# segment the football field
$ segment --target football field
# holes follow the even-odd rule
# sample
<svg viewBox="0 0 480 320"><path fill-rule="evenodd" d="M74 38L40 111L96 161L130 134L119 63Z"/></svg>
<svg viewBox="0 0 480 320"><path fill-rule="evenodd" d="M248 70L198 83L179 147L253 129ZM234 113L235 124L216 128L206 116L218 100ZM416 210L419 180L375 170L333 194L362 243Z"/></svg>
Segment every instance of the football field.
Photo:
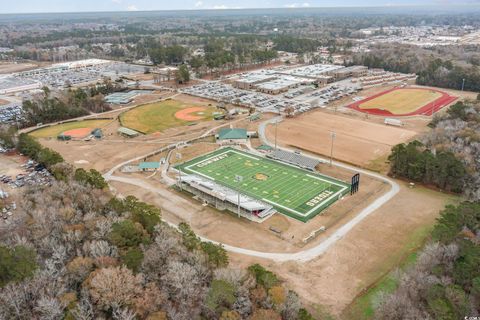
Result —
<svg viewBox="0 0 480 320"><path fill-rule="evenodd" d="M175 167L185 173L198 175L235 190L241 193L274 206L277 211L305 222L312 218L350 191L350 184L319 174L273 160L265 158L231 148L223 148L192 160Z"/></svg>

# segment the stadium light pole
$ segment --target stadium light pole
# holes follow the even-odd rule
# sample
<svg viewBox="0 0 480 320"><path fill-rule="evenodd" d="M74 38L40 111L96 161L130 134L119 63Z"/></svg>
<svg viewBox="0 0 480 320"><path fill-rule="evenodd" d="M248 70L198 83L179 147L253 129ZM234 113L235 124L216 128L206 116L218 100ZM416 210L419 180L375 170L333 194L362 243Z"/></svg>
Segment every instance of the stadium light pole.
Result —
<svg viewBox="0 0 480 320"><path fill-rule="evenodd" d="M182 185L181 174L181 170L179 169L178 168L178 172L179 182L180 190L182 190L183 192ZM181 153L177 153L176 155L176 159L178 160L182 159L182 155Z"/></svg>
<svg viewBox="0 0 480 320"><path fill-rule="evenodd" d="M330 166L332 166L333 158L333 152L334 142L336 135L337 134L333 131L330 131L331 139L331 144L330 161Z"/></svg>
<svg viewBox="0 0 480 320"><path fill-rule="evenodd" d="M240 188L237 192L238 198L238 204L237 213L239 219L240 217ZM241 183L243 180L243 176L237 175L235 175L235 181L239 183Z"/></svg>

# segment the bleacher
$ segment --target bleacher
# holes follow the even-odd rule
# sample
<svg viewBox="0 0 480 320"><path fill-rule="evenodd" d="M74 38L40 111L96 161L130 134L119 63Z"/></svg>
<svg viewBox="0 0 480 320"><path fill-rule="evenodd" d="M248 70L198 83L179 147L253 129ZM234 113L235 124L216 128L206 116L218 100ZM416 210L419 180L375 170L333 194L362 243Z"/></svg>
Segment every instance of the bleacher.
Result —
<svg viewBox="0 0 480 320"><path fill-rule="evenodd" d="M316 166L321 162L317 160L309 157L307 157L297 153L280 150L275 150L268 154L267 157L280 161L295 165L296 166L313 171L314 171Z"/></svg>

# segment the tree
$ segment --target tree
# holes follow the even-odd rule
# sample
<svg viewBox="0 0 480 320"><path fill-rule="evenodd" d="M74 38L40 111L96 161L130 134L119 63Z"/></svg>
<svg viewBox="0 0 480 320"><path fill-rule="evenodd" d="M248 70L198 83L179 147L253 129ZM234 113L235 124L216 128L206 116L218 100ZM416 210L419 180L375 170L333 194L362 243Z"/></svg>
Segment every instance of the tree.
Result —
<svg viewBox="0 0 480 320"><path fill-rule="evenodd" d="M434 154L418 141L413 141L406 145L402 144L397 145L392 148L392 152L388 158L391 164L390 174L397 175L415 181L421 182L427 184L431 184L445 190L460 193L464 185L466 177L466 170L464 165L452 152L441 151Z"/></svg>
<svg viewBox="0 0 480 320"><path fill-rule="evenodd" d="M299 318L299 313L301 305L298 295L293 291L289 290L287 294L285 303L284 308L282 312L282 315L285 320L290 320L297 319L298 316Z"/></svg>
<svg viewBox="0 0 480 320"><path fill-rule="evenodd" d="M257 309L253 314L250 320L263 320L267 319L272 320L281 320L281 316L273 310L269 309Z"/></svg>
<svg viewBox="0 0 480 320"><path fill-rule="evenodd" d="M16 138L15 136L16 132L16 128L12 126L0 126L0 146L2 146L8 149L14 148L16 145Z"/></svg>
<svg viewBox="0 0 480 320"><path fill-rule="evenodd" d="M103 310L111 310L129 305L133 300L141 294L142 288L142 279L141 275L135 276L127 267L120 267L104 268L94 272L88 286L93 301Z"/></svg>
<svg viewBox="0 0 480 320"><path fill-rule="evenodd" d="M11 249L0 245L0 288L12 281L17 282L32 276L37 267L36 260L36 254L33 250L23 246L17 246Z"/></svg>
<svg viewBox="0 0 480 320"><path fill-rule="evenodd" d="M67 269L70 275L73 280L79 283L83 281L90 273L93 269L94 265L94 260L88 257L76 257L66 265Z"/></svg>
<svg viewBox="0 0 480 320"><path fill-rule="evenodd" d="M267 270L262 266L258 264L255 264L248 267L248 271L252 273L252 274L255 278L258 284L262 286L267 290L276 285L280 282L279 281L276 275L270 271Z"/></svg>
<svg viewBox="0 0 480 320"><path fill-rule="evenodd" d="M108 185L104 178L103 177L98 171L94 169L90 169L89 172L85 171L83 168L79 168L75 170L75 172L74 179L79 182L82 183L87 184L95 188L99 189L103 189L107 187Z"/></svg>
<svg viewBox="0 0 480 320"><path fill-rule="evenodd" d="M199 247L201 242L193 231L187 223L181 222L178 227L182 235L183 241L183 243L187 249L192 251L192 250L200 248Z"/></svg>
<svg viewBox="0 0 480 320"><path fill-rule="evenodd" d="M48 148L44 148L32 137L25 133L22 133L19 135L17 147L18 151L35 160L41 164L49 168L54 165L60 163L64 161L63 157L58 153Z"/></svg>
<svg viewBox="0 0 480 320"><path fill-rule="evenodd" d="M138 249L140 248L129 248L121 257L122 262L131 270L135 273L139 271L141 265L144 257L142 250Z"/></svg>
<svg viewBox="0 0 480 320"><path fill-rule="evenodd" d="M301 308L298 313L298 320L315 320L307 310L303 308Z"/></svg>
<svg viewBox="0 0 480 320"><path fill-rule="evenodd" d="M187 65L183 64L181 65L180 65L175 75L175 79L178 84L185 84L190 81L190 74Z"/></svg>
<svg viewBox="0 0 480 320"><path fill-rule="evenodd" d="M202 242L201 244L201 248L203 252L207 254L209 263L213 266L218 268L219 267L224 267L228 265L228 255L226 251L221 245L217 245L210 242Z"/></svg>
<svg viewBox="0 0 480 320"><path fill-rule="evenodd" d="M121 248L127 248L139 246L141 244L145 244L149 243L150 239L147 232L143 228L140 223L135 223L129 220L123 220L125 221L115 223L112 225L112 229L109 235L110 241L115 245Z"/></svg>
<svg viewBox="0 0 480 320"><path fill-rule="evenodd" d="M225 281L221 280L213 280L210 287L206 300L206 306L212 311L218 314L221 309L224 308L230 309L235 301L235 289L233 285Z"/></svg>

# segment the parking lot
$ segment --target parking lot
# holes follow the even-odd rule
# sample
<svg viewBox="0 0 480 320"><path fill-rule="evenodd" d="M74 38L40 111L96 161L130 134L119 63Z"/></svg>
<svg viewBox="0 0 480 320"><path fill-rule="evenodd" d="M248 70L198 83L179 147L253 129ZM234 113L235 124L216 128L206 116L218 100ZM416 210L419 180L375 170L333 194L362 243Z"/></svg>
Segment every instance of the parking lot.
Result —
<svg viewBox="0 0 480 320"><path fill-rule="evenodd" d="M275 112L273 113L283 112L288 107L293 107L296 113L305 112L315 107L307 103L289 100L282 97L276 97L261 93L238 89L234 88L230 85L217 82L207 82L202 84L182 89L181 92L199 97L211 99L218 101L240 105L248 107L253 107L262 112Z"/></svg>
<svg viewBox="0 0 480 320"><path fill-rule="evenodd" d="M6 105L0 106L0 124L14 124L18 122L21 122L25 120L24 112L21 103L12 103Z"/></svg>

